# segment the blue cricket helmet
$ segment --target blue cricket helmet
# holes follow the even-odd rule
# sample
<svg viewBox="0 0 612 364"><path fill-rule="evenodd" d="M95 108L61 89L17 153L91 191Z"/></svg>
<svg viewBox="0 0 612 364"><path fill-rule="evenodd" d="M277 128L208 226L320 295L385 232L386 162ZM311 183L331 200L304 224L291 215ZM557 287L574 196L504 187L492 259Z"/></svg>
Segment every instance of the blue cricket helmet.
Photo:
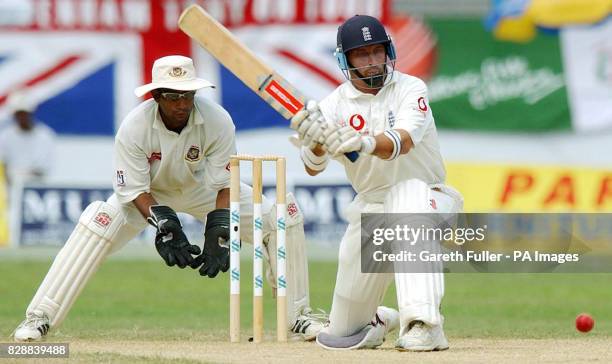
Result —
<svg viewBox="0 0 612 364"><path fill-rule="evenodd" d="M355 15L347 20L339 26L337 34L337 47L335 53L340 69L344 71L349 69L348 61L346 57L346 53L351 50L359 47L377 44L384 44L385 46L387 55L392 62L396 59L396 53L391 38L387 33L384 27L380 21L374 17L366 15Z"/></svg>

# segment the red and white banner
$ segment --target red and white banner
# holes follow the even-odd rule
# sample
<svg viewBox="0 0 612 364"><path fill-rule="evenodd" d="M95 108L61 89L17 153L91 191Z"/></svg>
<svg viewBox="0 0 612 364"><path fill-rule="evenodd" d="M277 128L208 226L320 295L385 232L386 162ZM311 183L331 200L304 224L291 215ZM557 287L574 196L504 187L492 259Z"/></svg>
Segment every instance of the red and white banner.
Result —
<svg viewBox="0 0 612 364"><path fill-rule="evenodd" d="M39 106L37 116L61 134L86 135L113 135L120 121L139 101L132 93L136 86L150 81L150 69L155 59L169 54L180 54L193 57L200 74L217 85L218 89L210 94L228 109L239 129L284 125L273 111L219 65L177 28L177 20L182 10L193 3L199 4L227 26L265 61L309 97L322 98L344 80L332 54L335 47L336 29L341 22L356 14L369 14L377 17L387 25L399 50L398 69L424 77L431 73L435 59L435 40L427 28L419 21L405 17L391 17L391 0L352 0L334 1L312 0L203 0L199 1L161 0L5 0L0 3L0 76L4 80L0 85L0 120L5 120L9 113L4 106L8 95L18 89L26 91Z"/></svg>

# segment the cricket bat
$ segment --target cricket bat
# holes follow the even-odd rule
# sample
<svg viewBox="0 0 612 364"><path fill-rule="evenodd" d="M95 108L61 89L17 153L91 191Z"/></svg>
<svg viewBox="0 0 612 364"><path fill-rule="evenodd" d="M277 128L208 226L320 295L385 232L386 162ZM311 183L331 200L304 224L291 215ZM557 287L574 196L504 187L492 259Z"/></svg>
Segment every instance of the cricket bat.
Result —
<svg viewBox="0 0 612 364"><path fill-rule="evenodd" d="M290 120L296 113L304 107L305 98L303 94L296 89L282 77L262 61L225 27L199 6L194 4L185 9L178 21L179 28L198 43L254 92L258 95L286 119ZM345 154L347 158L353 162L360 156L356 151Z"/></svg>

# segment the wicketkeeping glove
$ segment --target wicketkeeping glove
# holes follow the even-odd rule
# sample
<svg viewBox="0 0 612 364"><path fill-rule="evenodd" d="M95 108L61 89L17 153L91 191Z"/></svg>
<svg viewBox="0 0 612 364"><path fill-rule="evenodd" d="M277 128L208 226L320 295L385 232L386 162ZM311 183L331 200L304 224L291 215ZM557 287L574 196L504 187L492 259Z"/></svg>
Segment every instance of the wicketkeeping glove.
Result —
<svg viewBox="0 0 612 364"><path fill-rule="evenodd" d="M159 205L152 205L149 210L151 216L146 220L158 230L155 239L155 246L159 254L168 266L178 265L179 268L184 268L192 263L194 259L192 255L200 254L201 250L198 246L190 244L182 229L181 224L174 210L167 206Z"/></svg>
<svg viewBox="0 0 612 364"><path fill-rule="evenodd" d="M191 265L192 268L197 269L199 266L199 272L201 276L207 276L211 278L216 277L219 271L226 272L229 268L229 239L230 231L229 226L230 218L229 209L224 208L211 211L207 216L205 230L205 240L202 254L194 259Z"/></svg>

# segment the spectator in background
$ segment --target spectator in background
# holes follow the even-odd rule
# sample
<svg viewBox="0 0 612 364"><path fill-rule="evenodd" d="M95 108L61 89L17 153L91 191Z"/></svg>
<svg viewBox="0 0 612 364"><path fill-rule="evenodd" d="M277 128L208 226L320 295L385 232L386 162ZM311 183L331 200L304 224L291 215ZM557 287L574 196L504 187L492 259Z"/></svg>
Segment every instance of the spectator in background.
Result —
<svg viewBox="0 0 612 364"><path fill-rule="evenodd" d="M55 140L56 134L50 127L35 119L33 114L37 106L28 99L27 94L16 92L8 96L7 107L13 118L13 122L0 131L0 162L4 167L8 183L32 181L39 181L48 175L54 159Z"/></svg>

